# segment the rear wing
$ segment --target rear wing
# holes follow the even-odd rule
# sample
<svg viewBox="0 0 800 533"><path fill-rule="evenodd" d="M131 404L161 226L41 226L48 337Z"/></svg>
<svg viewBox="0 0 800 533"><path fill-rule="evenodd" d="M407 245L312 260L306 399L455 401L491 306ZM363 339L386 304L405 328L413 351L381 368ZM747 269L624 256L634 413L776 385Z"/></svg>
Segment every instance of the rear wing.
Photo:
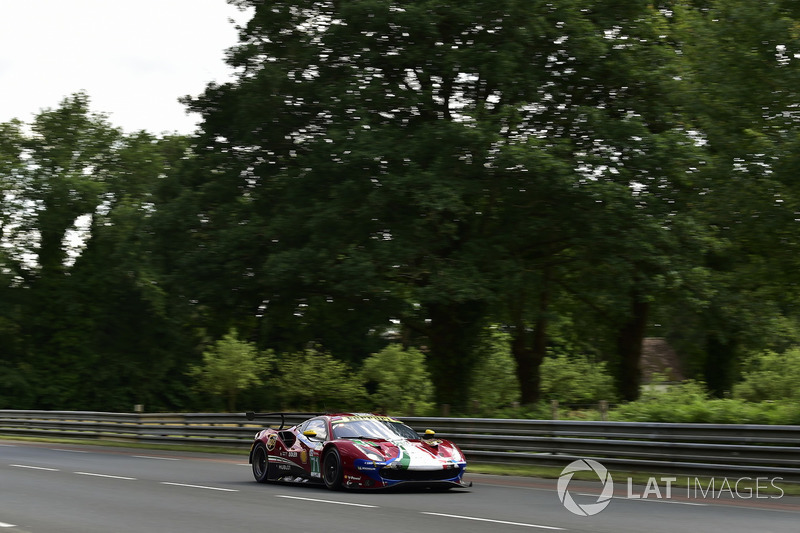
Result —
<svg viewBox="0 0 800 533"><path fill-rule="evenodd" d="M280 417L280 425L279 430L284 428L286 425L286 417L299 417L310 418L324 414L326 413L303 412L282 412L260 413L249 411L244 414L248 420L265 419L275 418Z"/></svg>

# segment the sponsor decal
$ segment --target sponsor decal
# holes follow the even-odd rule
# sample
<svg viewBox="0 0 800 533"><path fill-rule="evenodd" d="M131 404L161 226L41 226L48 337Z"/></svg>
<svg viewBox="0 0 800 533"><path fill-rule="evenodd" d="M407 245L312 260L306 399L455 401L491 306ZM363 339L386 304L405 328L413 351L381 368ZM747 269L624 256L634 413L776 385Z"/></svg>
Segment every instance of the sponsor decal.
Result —
<svg viewBox="0 0 800 533"><path fill-rule="evenodd" d="M321 477L320 470L319 457L319 453L312 450L310 460L311 458L311 469L310 473L311 477L315 477L317 478Z"/></svg>
<svg viewBox="0 0 800 533"><path fill-rule="evenodd" d="M277 440L277 435L275 434L271 434L268 438L266 446L268 451L272 451L275 447Z"/></svg>
<svg viewBox="0 0 800 533"><path fill-rule="evenodd" d="M308 461L308 453L306 450L302 450L300 453L300 458L303 464L306 464Z"/></svg>
<svg viewBox="0 0 800 533"><path fill-rule="evenodd" d="M395 422L399 422L399 420L391 417L378 415L366 414L361 415L357 415L347 416L335 419L336 423L343 422L341 423L347 422L365 420L373 420Z"/></svg>

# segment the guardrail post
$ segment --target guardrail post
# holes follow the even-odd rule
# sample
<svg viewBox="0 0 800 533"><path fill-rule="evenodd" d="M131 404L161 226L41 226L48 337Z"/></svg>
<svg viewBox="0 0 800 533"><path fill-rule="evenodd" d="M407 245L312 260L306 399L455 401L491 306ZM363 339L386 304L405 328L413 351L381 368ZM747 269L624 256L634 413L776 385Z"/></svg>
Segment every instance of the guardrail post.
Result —
<svg viewBox="0 0 800 533"><path fill-rule="evenodd" d="M551 402L552 416L552 420L558 420L559 418L559 404L558 400L552 400Z"/></svg>
<svg viewBox="0 0 800 533"><path fill-rule="evenodd" d="M143 427L144 423L143 410L135 413L135 423L136 427L135 432L135 439L137 443L143 441L143 434L144 432Z"/></svg>
<svg viewBox="0 0 800 533"><path fill-rule="evenodd" d="M605 400L600 400L599 403L599 408L602 422L603 421L607 421L608 419L608 402Z"/></svg>

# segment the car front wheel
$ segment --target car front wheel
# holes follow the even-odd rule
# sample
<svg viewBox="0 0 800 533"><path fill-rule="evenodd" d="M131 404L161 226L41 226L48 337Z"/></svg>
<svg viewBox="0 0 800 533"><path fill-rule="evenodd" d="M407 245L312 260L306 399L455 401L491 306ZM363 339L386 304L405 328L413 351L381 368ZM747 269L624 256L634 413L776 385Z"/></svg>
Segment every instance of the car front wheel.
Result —
<svg viewBox="0 0 800 533"><path fill-rule="evenodd" d="M323 478L327 488L333 490L339 490L342 486L342 466L340 454L336 448L330 448L325 454L323 460Z"/></svg>

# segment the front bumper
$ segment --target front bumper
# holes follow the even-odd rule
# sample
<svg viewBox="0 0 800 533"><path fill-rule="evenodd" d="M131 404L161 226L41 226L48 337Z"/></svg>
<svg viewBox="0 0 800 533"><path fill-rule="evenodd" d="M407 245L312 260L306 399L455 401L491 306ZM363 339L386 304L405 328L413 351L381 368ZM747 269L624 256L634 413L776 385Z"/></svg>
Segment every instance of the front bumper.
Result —
<svg viewBox="0 0 800 533"><path fill-rule="evenodd" d="M393 468L390 463L361 459L353 461L354 472L345 475L344 482L346 486L354 488L385 488L412 485L436 487L471 487L472 483L465 483L462 478L466 467L466 462L454 463L446 463L439 469Z"/></svg>

